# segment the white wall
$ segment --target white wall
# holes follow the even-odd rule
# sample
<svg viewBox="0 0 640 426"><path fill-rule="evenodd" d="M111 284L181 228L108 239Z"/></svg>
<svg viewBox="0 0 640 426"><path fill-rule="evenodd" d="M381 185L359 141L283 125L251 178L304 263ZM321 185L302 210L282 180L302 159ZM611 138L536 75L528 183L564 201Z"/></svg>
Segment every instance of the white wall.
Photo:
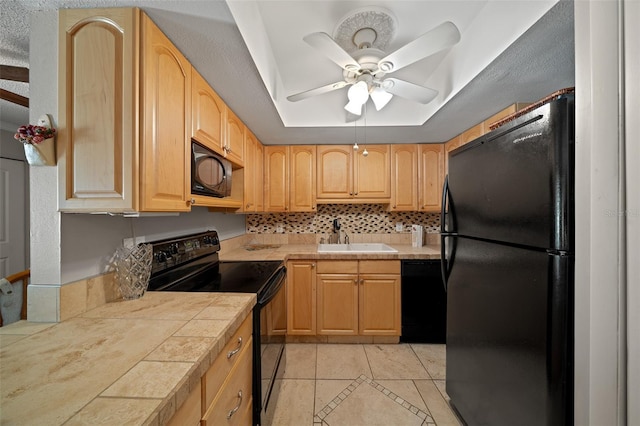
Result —
<svg viewBox="0 0 640 426"><path fill-rule="evenodd" d="M632 425L640 424L640 388L640 261L640 193L639 187L640 179L640 96L640 25L640 1L625 1L625 91L628 95L625 99L626 134L625 139L626 144L627 200L626 210L627 228L627 258L631 261L627 263L627 361L627 402L627 424Z"/></svg>
<svg viewBox="0 0 640 426"><path fill-rule="evenodd" d="M109 261L116 248L123 244L123 239L132 237L132 226L137 237L144 237L146 241L210 229L218 230L222 240L245 233L245 215L211 213L205 208L194 208L192 212L170 217L127 218L81 214L62 214L57 212L57 167L31 167L30 189L31 193L31 222L32 284L42 287L50 285L57 286L102 273L109 267ZM57 12L36 12L31 16L30 49L30 121L35 123L41 114L50 114L54 120L54 127L58 124L57 72L58 54L57 42L58 24ZM47 298L35 296L34 303L47 303ZM46 291L42 294L54 294Z"/></svg>
<svg viewBox="0 0 640 426"><path fill-rule="evenodd" d="M111 261L116 248L123 245L123 239L135 237L137 243L151 241L213 229L217 230L222 240L245 234L245 215L236 214L210 213L206 207L196 207L189 213L183 213L178 216L135 218L126 218L115 216L79 214L62 214L62 236L61 283L63 284L99 274L111 269Z"/></svg>
<svg viewBox="0 0 640 426"><path fill-rule="evenodd" d="M575 375L575 425L626 425L626 401L626 320L624 309L627 281L625 275L627 256L625 245L626 233L624 171L624 138L620 135L620 126L625 124L621 115L620 102L625 96L621 83L621 39L619 34L622 1L575 1L576 94L576 218Z"/></svg>

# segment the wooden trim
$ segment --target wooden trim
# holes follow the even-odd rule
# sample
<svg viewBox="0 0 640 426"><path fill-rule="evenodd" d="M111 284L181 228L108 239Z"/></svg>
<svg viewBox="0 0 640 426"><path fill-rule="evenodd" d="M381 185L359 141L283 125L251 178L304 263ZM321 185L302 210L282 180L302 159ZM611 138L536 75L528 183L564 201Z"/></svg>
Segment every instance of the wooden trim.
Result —
<svg viewBox="0 0 640 426"><path fill-rule="evenodd" d="M2 99L18 105L23 106L29 108L29 100L28 98L0 88L0 99Z"/></svg>
<svg viewBox="0 0 640 426"><path fill-rule="evenodd" d="M20 67L5 65L0 65L0 78L4 80L8 80L22 82L29 82L29 68L24 67Z"/></svg>

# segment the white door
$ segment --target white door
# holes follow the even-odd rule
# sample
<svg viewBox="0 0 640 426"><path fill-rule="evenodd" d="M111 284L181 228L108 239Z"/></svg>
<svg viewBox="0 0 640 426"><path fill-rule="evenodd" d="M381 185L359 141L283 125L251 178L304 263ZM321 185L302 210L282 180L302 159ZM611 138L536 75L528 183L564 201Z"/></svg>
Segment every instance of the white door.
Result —
<svg viewBox="0 0 640 426"><path fill-rule="evenodd" d="M0 162L0 277L4 277L27 269L27 218L28 212L26 208L27 193L26 176L26 162L2 158Z"/></svg>

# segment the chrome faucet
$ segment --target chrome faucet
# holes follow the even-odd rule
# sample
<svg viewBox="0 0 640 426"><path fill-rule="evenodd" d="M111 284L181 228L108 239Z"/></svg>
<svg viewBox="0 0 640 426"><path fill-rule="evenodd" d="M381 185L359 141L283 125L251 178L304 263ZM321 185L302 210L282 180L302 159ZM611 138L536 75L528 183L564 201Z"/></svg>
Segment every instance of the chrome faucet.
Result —
<svg viewBox="0 0 640 426"><path fill-rule="evenodd" d="M337 244L341 244L340 237L340 229L341 227L339 218L337 218L333 220L333 236L332 240L334 240Z"/></svg>

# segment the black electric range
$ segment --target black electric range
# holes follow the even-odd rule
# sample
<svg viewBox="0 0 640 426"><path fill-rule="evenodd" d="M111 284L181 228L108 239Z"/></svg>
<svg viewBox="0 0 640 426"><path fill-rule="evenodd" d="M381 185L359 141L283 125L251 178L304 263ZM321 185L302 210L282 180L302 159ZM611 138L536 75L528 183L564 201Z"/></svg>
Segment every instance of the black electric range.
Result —
<svg viewBox="0 0 640 426"><path fill-rule="evenodd" d="M278 371L283 372L285 363L284 346L286 327L286 314L285 293L286 269L281 261L220 261L218 253L221 244L216 230L162 240L151 243L153 247L152 271L148 291L255 293L257 297L257 303L253 311L253 390L254 424L265 424L271 416L279 388Z"/></svg>

